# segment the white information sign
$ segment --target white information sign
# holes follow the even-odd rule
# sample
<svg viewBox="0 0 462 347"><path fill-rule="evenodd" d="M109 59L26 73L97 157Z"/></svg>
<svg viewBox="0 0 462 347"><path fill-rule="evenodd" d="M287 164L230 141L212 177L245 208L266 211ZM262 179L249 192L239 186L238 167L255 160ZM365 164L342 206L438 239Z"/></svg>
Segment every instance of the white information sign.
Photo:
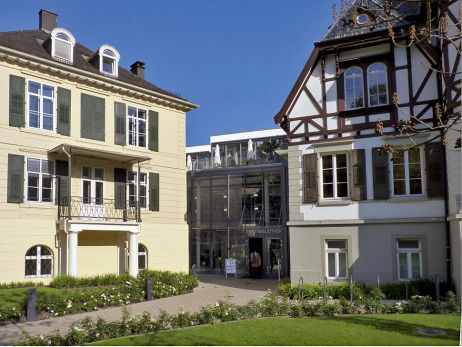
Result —
<svg viewBox="0 0 462 347"><path fill-rule="evenodd" d="M225 266L226 278L228 274L235 274L236 277L236 259L225 259Z"/></svg>

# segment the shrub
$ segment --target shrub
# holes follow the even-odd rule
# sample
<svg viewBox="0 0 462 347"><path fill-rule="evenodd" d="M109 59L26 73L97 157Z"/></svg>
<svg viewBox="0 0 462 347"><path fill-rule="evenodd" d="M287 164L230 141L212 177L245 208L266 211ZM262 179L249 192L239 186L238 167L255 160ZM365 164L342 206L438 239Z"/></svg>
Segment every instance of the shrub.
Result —
<svg viewBox="0 0 462 347"><path fill-rule="evenodd" d="M444 301L446 305L445 307L447 312L452 313L460 313L461 311L461 303L460 299L457 299L455 295L452 291L448 291L445 298L442 300Z"/></svg>
<svg viewBox="0 0 462 347"><path fill-rule="evenodd" d="M27 281L23 282L16 282L4 283L0 283L0 289L11 289L22 288L35 287L44 286L43 282L36 282L30 281Z"/></svg>

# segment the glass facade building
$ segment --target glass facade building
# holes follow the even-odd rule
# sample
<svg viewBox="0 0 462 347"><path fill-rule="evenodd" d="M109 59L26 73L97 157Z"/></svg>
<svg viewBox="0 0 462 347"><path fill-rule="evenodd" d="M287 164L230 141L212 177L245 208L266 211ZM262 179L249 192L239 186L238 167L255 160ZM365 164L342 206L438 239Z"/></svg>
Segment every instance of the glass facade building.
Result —
<svg viewBox="0 0 462 347"><path fill-rule="evenodd" d="M196 272L225 274L225 259L236 259L236 276L249 276L249 254L255 250L260 254L262 261L259 273L264 277L288 276L289 266L288 244L286 223L288 214L287 205L287 176L286 145L285 138L251 139L253 156L248 154L248 141L237 141L225 143L212 143L209 158L210 162L205 169L200 165L191 165L192 160L188 158L188 213L190 256L190 266L196 265ZM203 152L195 155L193 160L207 158L207 154ZM215 149L223 149L218 161ZM246 153L242 154L242 144L245 144Z"/></svg>

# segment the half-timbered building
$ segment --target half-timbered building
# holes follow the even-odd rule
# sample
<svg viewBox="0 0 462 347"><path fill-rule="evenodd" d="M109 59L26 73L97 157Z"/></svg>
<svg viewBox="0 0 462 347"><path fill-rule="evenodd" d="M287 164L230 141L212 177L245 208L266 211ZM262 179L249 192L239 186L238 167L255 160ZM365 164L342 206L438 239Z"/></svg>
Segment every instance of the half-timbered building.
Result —
<svg viewBox="0 0 462 347"><path fill-rule="evenodd" d="M437 131L408 136L401 134L393 125L410 120L409 115L414 116L416 130L438 125L441 104L449 104L454 109L460 102L460 76L441 78L440 69L460 71L459 56L452 47L443 47L438 39L410 42L409 34L400 36L401 31L408 33L412 25L420 28L426 24L428 7L415 2L404 3L394 9L393 16L394 42L390 36L387 23L378 19L383 14L380 1L359 0L354 2L315 45L314 49L288 97L274 120L288 133L289 189L289 230L292 283L298 283L300 277L309 282L354 280L367 282L403 280L422 278L460 279L460 151L447 154ZM450 1L443 5L433 4L431 13L441 16L448 10L457 31L460 1ZM397 148L410 147L414 142L419 144L391 160L391 155L377 150L388 144ZM448 179L446 157L453 163ZM445 110L443 115L450 115L453 110Z"/></svg>

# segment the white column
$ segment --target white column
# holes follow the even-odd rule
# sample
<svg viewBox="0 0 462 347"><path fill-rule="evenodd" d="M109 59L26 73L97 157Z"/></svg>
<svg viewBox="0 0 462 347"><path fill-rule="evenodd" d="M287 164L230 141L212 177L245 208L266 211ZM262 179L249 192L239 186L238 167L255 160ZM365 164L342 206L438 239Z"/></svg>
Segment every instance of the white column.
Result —
<svg viewBox="0 0 462 347"><path fill-rule="evenodd" d="M133 232L129 232L129 274L132 276L137 276L138 272L138 233Z"/></svg>
<svg viewBox="0 0 462 347"><path fill-rule="evenodd" d="M78 276L78 234L81 230L70 230L68 231L69 235L69 258L68 271L68 275L76 277Z"/></svg>
<svg viewBox="0 0 462 347"><path fill-rule="evenodd" d="M118 237L118 275L124 274L125 273L127 268L126 265L126 232L119 232L117 233Z"/></svg>

